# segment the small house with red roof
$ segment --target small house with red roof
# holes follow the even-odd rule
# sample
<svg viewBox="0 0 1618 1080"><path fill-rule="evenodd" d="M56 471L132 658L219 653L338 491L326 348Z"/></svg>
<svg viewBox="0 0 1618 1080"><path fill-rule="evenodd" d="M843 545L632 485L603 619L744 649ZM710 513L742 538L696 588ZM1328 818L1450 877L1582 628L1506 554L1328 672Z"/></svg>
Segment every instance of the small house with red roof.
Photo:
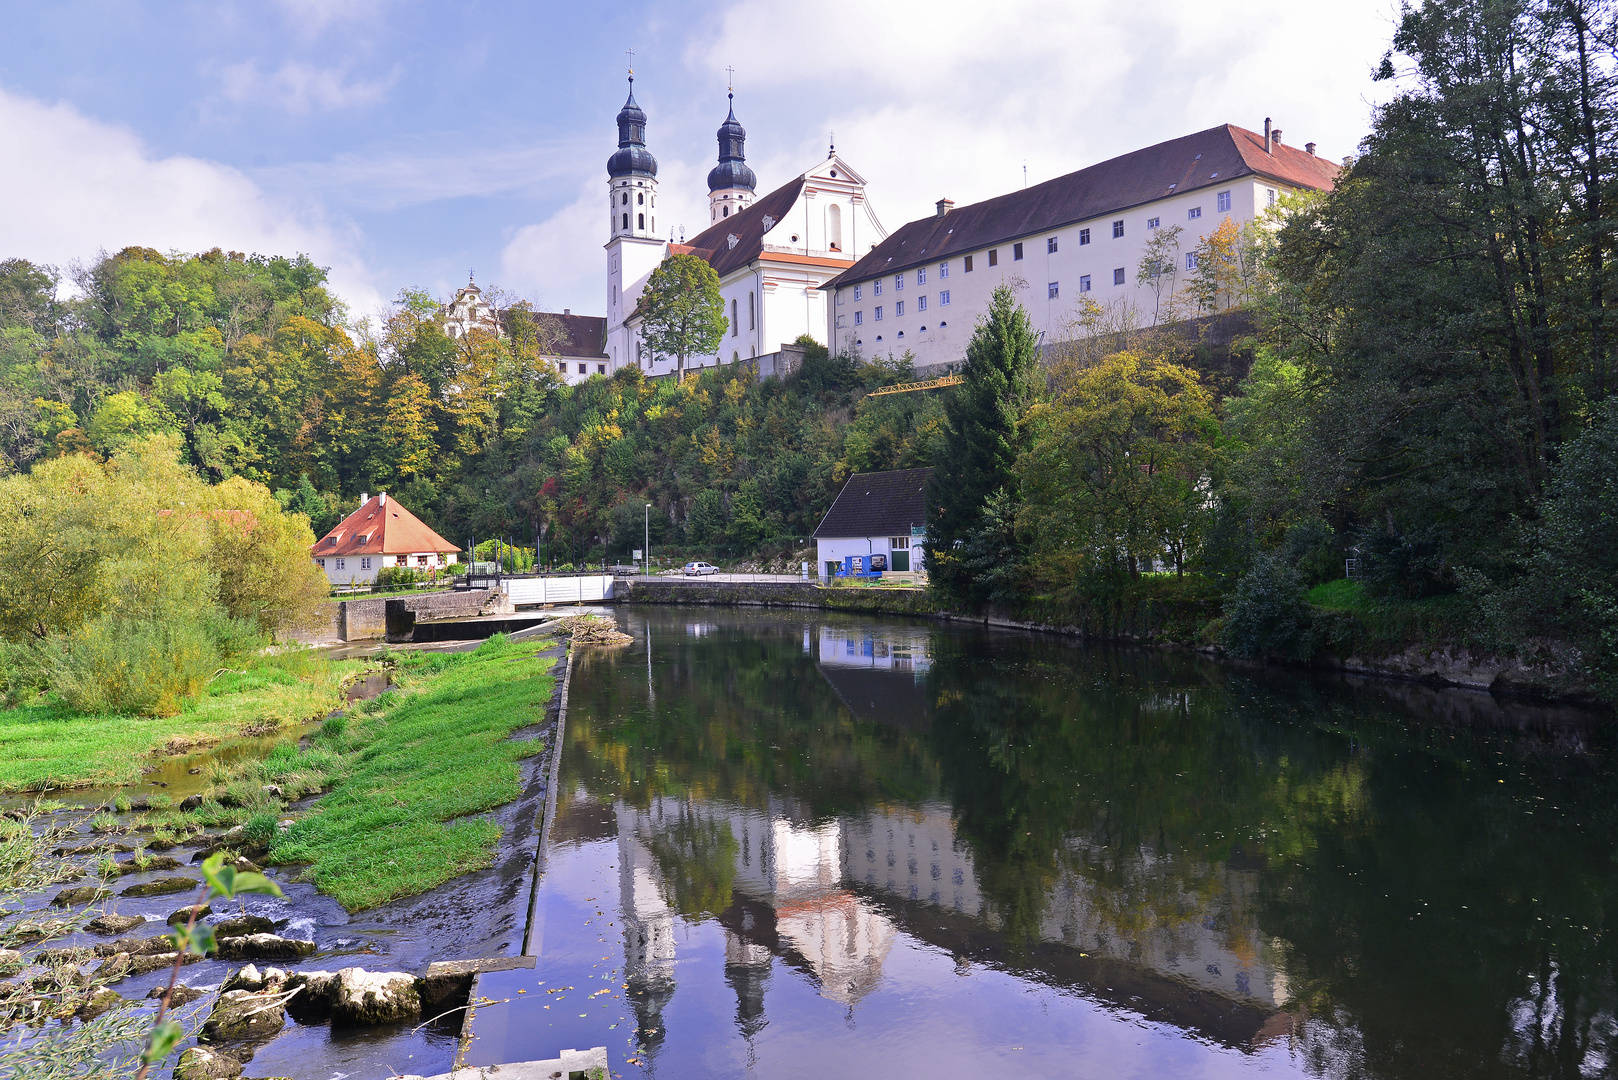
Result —
<svg viewBox="0 0 1618 1080"><path fill-rule="evenodd" d="M434 574L447 573L451 555L461 550L436 533L401 504L381 492L375 498L363 494L361 506L315 543L310 550L311 556L333 585L374 583L383 567L406 567Z"/></svg>

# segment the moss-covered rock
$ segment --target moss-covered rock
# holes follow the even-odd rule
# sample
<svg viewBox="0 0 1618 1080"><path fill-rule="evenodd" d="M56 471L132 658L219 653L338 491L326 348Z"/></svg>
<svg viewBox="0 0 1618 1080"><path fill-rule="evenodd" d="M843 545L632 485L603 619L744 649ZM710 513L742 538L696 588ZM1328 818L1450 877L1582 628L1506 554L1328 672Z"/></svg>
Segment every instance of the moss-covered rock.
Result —
<svg viewBox="0 0 1618 1080"><path fill-rule="evenodd" d="M371 1025L419 1019L421 1006L415 976L399 972L372 973L359 968L346 968L339 971L332 1006L332 1024L337 1025Z"/></svg>
<svg viewBox="0 0 1618 1080"><path fill-rule="evenodd" d="M106 888L91 886L82 886L62 890L50 902L55 906L71 906L96 902L111 895L111 890Z"/></svg>
<svg viewBox="0 0 1618 1080"><path fill-rule="evenodd" d="M88 932L99 934L122 934L142 924L146 921L143 917L137 916L110 914L104 914L90 920L84 927Z"/></svg>
<svg viewBox="0 0 1618 1080"><path fill-rule="evenodd" d="M304 958L313 954L317 949L313 941L290 939L267 933L258 933L218 939L217 958L224 960L273 959L291 960Z"/></svg>
<svg viewBox="0 0 1618 1080"><path fill-rule="evenodd" d="M226 1051L206 1046L197 1046L186 1049L182 1054L173 1073L174 1080L231 1080L242 1075L246 1066L241 1060Z"/></svg>
<svg viewBox="0 0 1618 1080"><path fill-rule="evenodd" d="M230 990L220 995L202 1029L200 1040L205 1043L225 1043L268 1039L278 1033L286 1023L285 1007L277 991L255 992L243 990Z"/></svg>
<svg viewBox="0 0 1618 1080"><path fill-rule="evenodd" d="M145 897L167 895L197 889L201 882L188 877L172 876L135 884L122 890L119 894L124 897Z"/></svg>

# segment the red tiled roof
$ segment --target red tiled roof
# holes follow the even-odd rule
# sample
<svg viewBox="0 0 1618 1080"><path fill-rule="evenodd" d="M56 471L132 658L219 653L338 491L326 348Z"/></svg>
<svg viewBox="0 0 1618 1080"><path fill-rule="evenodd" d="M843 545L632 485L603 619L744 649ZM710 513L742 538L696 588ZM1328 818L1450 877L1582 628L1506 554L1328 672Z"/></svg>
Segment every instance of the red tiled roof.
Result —
<svg viewBox="0 0 1618 1080"><path fill-rule="evenodd" d="M310 554L315 557L382 554L447 553L461 550L428 527L403 506L383 493L369 499L311 547Z"/></svg>
<svg viewBox="0 0 1618 1080"><path fill-rule="evenodd" d="M799 176L759 199L747 208L713 225L690 239L688 244L671 246L671 252L679 253L679 247L706 260L721 278L735 270L746 266L761 256L764 234L789 213L804 185L803 177ZM737 236L737 242L733 247L728 240L731 235ZM767 217L772 220L767 228L763 220Z"/></svg>
<svg viewBox="0 0 1618 1080"><path fill-rule="evenodd" d="M1335 163L1287 145L1275 144L1271 154L1264 153L1262 135L1227 124L1137 150L1036 185L952 210L944 217L932 216L903 225L847 271L821 287L828 289L1110 214L1186 192L1223 185L1243 176L1263 176L1292 187L1331 190L1340 167Z"/></svg>

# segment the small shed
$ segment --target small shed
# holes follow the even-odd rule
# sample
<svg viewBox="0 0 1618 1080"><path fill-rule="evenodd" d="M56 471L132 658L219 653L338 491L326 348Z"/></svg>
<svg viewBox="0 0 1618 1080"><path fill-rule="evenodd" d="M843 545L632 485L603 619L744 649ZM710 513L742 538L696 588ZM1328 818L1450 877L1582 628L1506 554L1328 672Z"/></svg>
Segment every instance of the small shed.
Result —
<svg viewBox="0 0 1618 1080"><path fill-rule="evenodd" d="M836 577L848 556L869 557L870 569L894 572L925 572L921 543L925 535L926 513L925 488L933 471L932 467L851 475L814 534L820 577Z"/></svg>
<svg viewBox="0 0 1618 1080"><path fill-rule="evenodd" d="M408 567L435 577L448 572L449 556L461 549L443 538L395 500L382 493L375 497L362 495L362 505L311 547L310 555L333 585L374 583L384 567Z"/></svg>

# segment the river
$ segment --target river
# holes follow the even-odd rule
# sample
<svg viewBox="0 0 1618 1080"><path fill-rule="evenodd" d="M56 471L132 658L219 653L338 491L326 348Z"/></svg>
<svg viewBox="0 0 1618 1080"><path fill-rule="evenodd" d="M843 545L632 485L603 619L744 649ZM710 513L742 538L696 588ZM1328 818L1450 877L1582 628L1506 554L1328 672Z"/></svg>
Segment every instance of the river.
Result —
<svg viewBox="0 0 1618 1080"><path fill-rule="evenodd" d="M1193 656L928 624L798 613L642 608L619 613L635 645L579 654L571 685L550 862L536 905L537 968L485 976L470 1063L524 1060L605 1044L617 1073L674 1077L1215 1077L1245 1075L1411 1078L1605 1075L1612 1066L1618 992L1608 920L1618 909L1613 738L1600 720L1579 712L1408 685L1230 668Z"/></svg>

